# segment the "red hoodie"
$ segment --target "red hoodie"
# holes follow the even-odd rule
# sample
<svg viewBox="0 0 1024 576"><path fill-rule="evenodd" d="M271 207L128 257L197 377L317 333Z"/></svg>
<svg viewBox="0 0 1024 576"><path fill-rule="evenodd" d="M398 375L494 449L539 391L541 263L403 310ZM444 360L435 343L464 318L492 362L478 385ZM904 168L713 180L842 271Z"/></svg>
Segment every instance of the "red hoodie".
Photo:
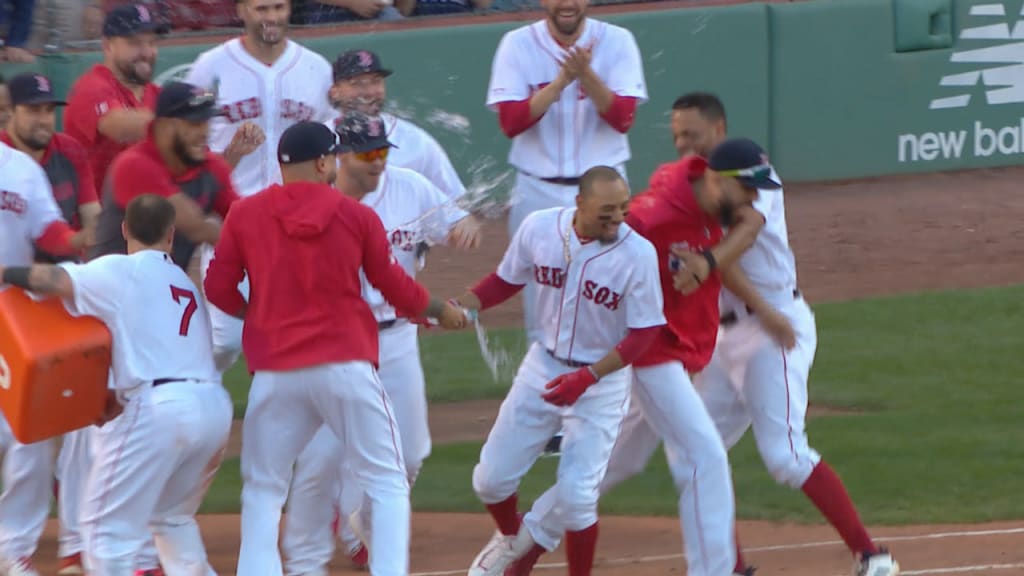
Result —
<svg viewBox="0 0 1024 576"><path fill-rule="evenodd" d="M272 186L259 193L234 203L228 214L204 283L207 299L228 314L237 315L246 303L236 287L247 273L251 287L243 332L243 348L250 370L293 370L322 364L355 361L378 363L378 332L376 320L361 293L359 270L402 315L420 316L428 306L429 294L393 260L383 225L374 211L325 184L296 183Z"/></svg>

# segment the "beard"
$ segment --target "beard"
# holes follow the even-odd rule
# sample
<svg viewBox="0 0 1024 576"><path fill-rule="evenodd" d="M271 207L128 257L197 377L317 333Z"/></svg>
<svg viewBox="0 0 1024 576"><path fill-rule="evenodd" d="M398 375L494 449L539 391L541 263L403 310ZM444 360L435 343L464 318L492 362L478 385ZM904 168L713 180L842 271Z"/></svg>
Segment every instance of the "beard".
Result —
<svg viewBox="0 0 1024 576"><path fill-rule="evenodd" d="M273 46L278 44L285 40L287 27L286 23L272 25L273 27L259 23L251 26L248 31L250 36L256 38L260 43Z"/></svg>
<svg viewBox="0 0 1024 576"><path fill-rule="evenodd" d="M139 59L126 63L122 63L118 64L118 68L125 80L130 84L138 86L143 86L151 81L154 62L144 59ZM138 65L143 63L148 65L149 71L139 71Z"/></svg>
<svg viewBox="0 0 1024 576"><path fill-rule="evenodd" d="M556 13L549 13L549 19L551 23L560 34L567 36L573 36L579 29L585 17L585 13L581 12L571 23L564 23L560 21Z"/></svg>
<svg viewBox="0 0 1024 576"><path fill-rule="evenodd" d="M719 212L718 216L720 224L724 227L728 227L731 226L735 218L735 209L733 205L729 203L723 203L719 208Z"/></svg>
<svg viewBox="0 0 1024 576"><path fill-rule="evenodd" d="M18 139L28 148L36 152L44 150L49 146L53 136L53 131L47 133L45 137L36 137L34 133L30 132L26 135L18 134Z"/></svg>
<svg viewBox="0 0 1024 576"><path fill-rule="evenodd" d="M172 149L175 155L181 163L188 167L196 167L205 163L205 156L197 159L192 157L189 152L188 147L181 137L176 135Z"/></svg>

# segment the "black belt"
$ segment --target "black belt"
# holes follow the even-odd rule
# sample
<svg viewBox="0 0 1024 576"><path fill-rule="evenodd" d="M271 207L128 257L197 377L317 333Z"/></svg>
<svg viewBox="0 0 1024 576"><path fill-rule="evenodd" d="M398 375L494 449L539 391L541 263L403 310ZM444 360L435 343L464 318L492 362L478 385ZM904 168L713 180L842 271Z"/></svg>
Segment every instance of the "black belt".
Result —
<svg viewBox="0 0 1024 576"><path fill-rule="evenodd" d="M562 364L569 367L578 368L585 367L590 365L590 363L580 362L571 360L567 360L557 357L552 350L546 350L547 354L552 358Z"/></svg>
<svg viewBox="0 0 1024 576"><path fill-rule="evenodd" d="M377 323L379 332L393 327L397 324L397 319L391 319L393 320L382 321Z"/></svg>
<svg viewBox="0 0 1024 576"><path fill-rule="evenodd" d="M720 317L720 326L729 326L736 323L739 319L735 311L730 311ZM800 298L801 294L798 289L794 289L792 293L794 299ZM748 315L754 315L754 310L749 306L745 306Z"/></svg>
<svg viewBox="0 0 1024 576"><path fill-rule="evenodd" d="M153 386L155 387L163 385L168 383L179 382L183 382L189 379L184 378L161 378L153 380Z"/></svg>
<svg viewBox="0 0 1024 576"><path fill-rule="evenodd" d="M540 178L541 181L558 185L569 186L578 186L580 182L580 177L552 177L548 178Z"/></svg>

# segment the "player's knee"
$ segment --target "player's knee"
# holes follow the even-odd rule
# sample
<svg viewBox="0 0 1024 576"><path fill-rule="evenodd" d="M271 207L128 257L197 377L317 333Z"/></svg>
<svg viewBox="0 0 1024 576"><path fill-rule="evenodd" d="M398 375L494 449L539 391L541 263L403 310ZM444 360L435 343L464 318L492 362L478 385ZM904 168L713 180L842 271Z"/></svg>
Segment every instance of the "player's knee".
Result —
<svg viewBox="0 0 1024 576"><path fill-rule="evenodd" d="M478 464L474 469L473 474L473 488L479 499L486 504L491 504L501 502L514 494L519 485L516 479L506 479L498 478L490 471Z"/></svg>
<svg viewBox="0 0 1024 576"><path fill-rule="evenodd" d="M715 441L701 444L701 450L687 453L686 458L670 459L670 468L677 490L683 492L693 481L694 477L702 477L706 478L710 475L719 478L728 478L731 473L726 449L719 439Z"/></svg>
<svg viewBox="0 0 1024 576"><path fill-rule="evenodd" d="M597 522L598 516L598 499L596 490L584 489L577 485L573 485L559 481L556 486L558 501L557 505L566 531L576 531L585 529Z"/></svg>
<svg viewBox="0 0 1024 576"><path fill-rule="evenodd" d="M798 457L788 446L784 449L761 449L761 455L768 472L778 483L796 489L800 488L809 476L814 465L808 457Z"/></svg>

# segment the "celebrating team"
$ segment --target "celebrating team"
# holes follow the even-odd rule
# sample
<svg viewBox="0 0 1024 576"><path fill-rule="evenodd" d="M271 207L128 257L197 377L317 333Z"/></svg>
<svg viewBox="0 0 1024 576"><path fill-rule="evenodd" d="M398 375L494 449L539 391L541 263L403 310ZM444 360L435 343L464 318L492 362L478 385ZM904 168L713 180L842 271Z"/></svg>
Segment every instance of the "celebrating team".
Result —
<svg viewBox="0 0 1024 576"><path fill-rule="evenodd" d="M836 529L852 552L855 575L894 576L900 567L866 532L840 479L806 440L807 379L817 343L813 315L801 296L786 230L782 185L762 147L747 139L727 139L725 106L714 94L691 92L674 102L671 129L680 159L658 167L644 193L632 199L625 169L636 108L648 99L641 54L629 30L587 17L587 0L543 0L546 18L505 34L496 52L486 101L512 143L509 161L517 172L509 220L510 244L498 268L451 302L432 297L414 278L430 244L475 249L482 226L449 159L433 137L411 123L382 111L389 71L371 50L350 50L331 63L286 37L290 6L285 0L239 0L245 34L199 55L185 82L151 83L161 26L142 4L114 8L104 23L104 61L78 80L68 96L64 134L54 134L57 99L47 78L29 72L8 81L13 113L0 136L0 167L4 168L0 270L4 283L63 298L69 314L95 316L108 325L115 341L108 406L97 426L65 435L54 471L51 441L25 446L0 433L5 459L0 527L1 573L29 576L49 501L45 478L56 475L60 522L60 575L212 574L194 516L227 447L232 407L219 381L243 351L253 378L243 429L241 574L325 574L338 538L354 563L382 576L409 574L409 492L431 447L416 325L431 321L453 330L522 290L529 347L473 471L473 487L498 528L469 566L471 576L528 575L540 556L565 541L570 575L590 575L598 540L597 497L643 468L663 439L678 497L689 575L750 575L736 536L728 451L751 426L766 467L779 482L802 490ZM562 438L557 479L524 516L518 509L518 484L553 436ZM278 526L287 501L281 551L277 552Z"/></svg>

